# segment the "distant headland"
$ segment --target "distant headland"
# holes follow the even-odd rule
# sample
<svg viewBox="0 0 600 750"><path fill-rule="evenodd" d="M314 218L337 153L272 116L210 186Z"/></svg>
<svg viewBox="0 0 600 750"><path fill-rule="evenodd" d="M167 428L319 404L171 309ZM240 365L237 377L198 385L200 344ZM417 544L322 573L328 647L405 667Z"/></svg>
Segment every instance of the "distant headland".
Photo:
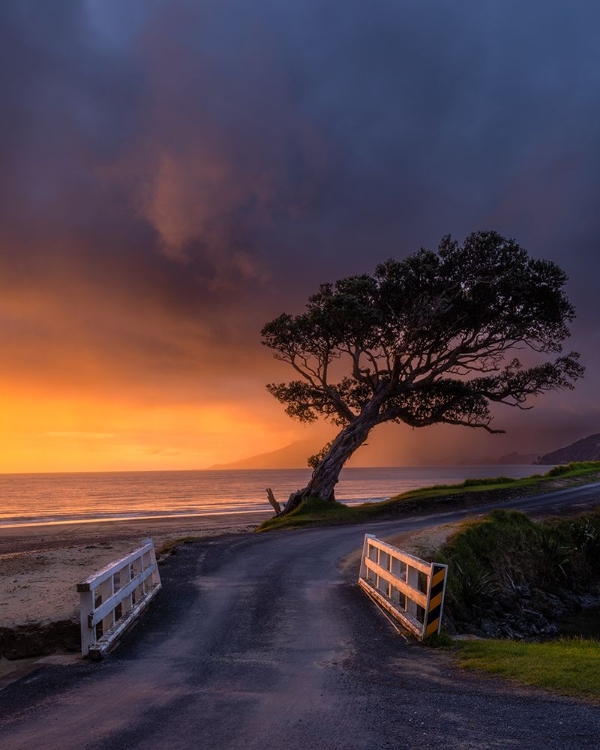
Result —
<svg viewBox="0 0 600 750"><path fill-rule="evenodd" d="M471 458L456 462L460 465L547 465L562 464L574 461L600 461L600 432L577 441L569 445L543 455L539 452L521 453L514 451L498 457L487 457L475 460ZM246 458L231 462L215 464L207 468L211 470L262 469L307 469L307 457L317 451L319 447L314 441L300 440L273 451L250 456Z"/></svg>
<svg viewBox="0 0 600 750"><path fill-rule="evenodd" d="M535 465L547 464L562 464L571 462L596 461L600 461L600 432L577 441L567 446L546 454L533 461Z"/></svg>

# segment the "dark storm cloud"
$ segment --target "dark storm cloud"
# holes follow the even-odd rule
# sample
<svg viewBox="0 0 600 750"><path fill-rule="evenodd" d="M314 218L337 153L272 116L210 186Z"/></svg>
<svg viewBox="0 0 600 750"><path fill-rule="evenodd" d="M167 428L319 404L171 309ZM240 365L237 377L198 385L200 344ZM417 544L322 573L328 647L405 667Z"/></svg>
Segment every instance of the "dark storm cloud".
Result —
<svg viewBox="0 0 600 750"><path fill-rule="evenodd" d="M1 149L0 197L3 347L15 352L11 364L31 373L32 346L44 370L73 387L93 368L126 388L142 375L168 392L168 384L196 377L209 389L249 374L258 384L272 377L268 354L257 345L260 324L282 310L296 311L318 282L371 268L379 260L436 244L442 235L489 227L514 237L536 255L557 260L571 275L570 291L580 313L575 339L589 367L587 384L543 412L557 426L586 414L598 373L597 303L600 86L599 7L591 2L363 2L355 0L246 3L241 0L138 2L21 0L0 7Z"/></svg>

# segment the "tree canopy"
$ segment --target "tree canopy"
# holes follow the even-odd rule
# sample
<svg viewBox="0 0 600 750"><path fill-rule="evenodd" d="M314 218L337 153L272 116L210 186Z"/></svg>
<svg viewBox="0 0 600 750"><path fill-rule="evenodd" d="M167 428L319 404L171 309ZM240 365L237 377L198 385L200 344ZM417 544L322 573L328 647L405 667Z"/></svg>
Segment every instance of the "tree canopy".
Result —
<svg viewBox="0 0 600 750"><path fill-rule="evenodd" d="M317 293L310 297L305 312L298 315L282 314L262 328L263 343L275 351L275 357L289 364L299 377L287 383L273 383L267 386L291 416L307 423L323 417L343 428L319 466L328 460L347 427L360 423L371 428L383 422L403 422L416 428L441 423L480 428L493 432L491 407L495 402L525 409L528 397L557 389L570 388L583 373L576 351L562 356L562 343L569 335L568 323L574 319L574 309L563 291L567 275L553 262L533 258L514 241L491 231L471 233L461 245L449 236L443 238L436 252L423 249L402 260L389 260L377 266L374 273L350 277L321 285Z"/></svg>

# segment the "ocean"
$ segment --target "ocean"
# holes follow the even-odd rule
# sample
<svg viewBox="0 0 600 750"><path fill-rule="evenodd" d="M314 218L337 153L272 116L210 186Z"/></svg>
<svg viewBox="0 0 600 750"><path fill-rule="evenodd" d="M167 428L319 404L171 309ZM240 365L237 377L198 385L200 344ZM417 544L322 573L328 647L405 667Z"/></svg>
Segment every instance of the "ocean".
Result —
<svg viewBox="0 0 600 750"><path fill-rule="evenodd" d="M186 516L202 516L269 511L265 489L271 487L280 503L286 501L290 493L306 485L310 477L310 469L290 470L178 471L27 474L0 474L0 528L37 524L82 523L94 521ZM505 476L518 478L547 471L551 467L522 465L496 466L465 466L370 468L348 468L343 470L336 491L337 499L348 504L386 499L403 491L435 484L457 483L467 478Z"/></svg>

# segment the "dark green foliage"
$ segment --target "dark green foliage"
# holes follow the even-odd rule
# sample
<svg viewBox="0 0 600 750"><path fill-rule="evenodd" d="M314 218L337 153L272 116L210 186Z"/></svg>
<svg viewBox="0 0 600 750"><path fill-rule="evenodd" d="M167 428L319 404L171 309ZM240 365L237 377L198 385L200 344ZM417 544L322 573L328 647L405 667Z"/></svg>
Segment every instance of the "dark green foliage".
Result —
<svg viewBox="0 0 600 750"><path fill-rule="evenodd" d="M316 469L323 459L331 447L332 441L330 441L315 454L311 456L307 459L307 463L310 468Z"/></svg>
<svg viewBox="0 0 600 750"><path fill-rule="evenodd" d="M502 582L509 581L517 584L521 583L521 571L524 557L529 557L535 535L535 527L523 513L499 510L491 513L484 521L468 523L461 530L438 554L439 561L449 565L448 593L458 601L464 602L470 608L480 603L481 594L485 592L481 582L485 581L487 589L491 588L493 580L497 588ZM469 586L469 594L465 600L463 591L465 580L474 582L474 586Z"/></svg>
<svg viewBox="0 0 600 750"><path fill-rule="evenodd" d="M457 598L472 611L479 605L484 597L488 597L497 591L499 587L492 572L486 572L482 567L471 564L467 566L463 569L457 560L455 566L456 579L454 583Z"/></svg>
<svg viewBox="0 0 600 750"><path fill-rule="evenodd" d="M597 519L589 518L585 518L581 521L575 521L570 525L569 534L574 543L576 549L583 557L585 561L596 561L600 560L600 524Z"/></svg>
<svg viewBox="0 0 600 750"><path fill-rule="evenodd" d="M436 560L449 565L447 600L449 610L461 620L461 613L470 613L487 608L493 596L500 591L511 592L524 585L552 593L563 587L572 591L583 590L590 583L595 585L600 574L600 512L572 520L555 520L536 524L524 514L516 511L496 510L480 521L468 523L439 550L435 553Z"/></svg>
<svg viewBox="0 0 600 750"><path fill-rule="evenodd" d="M461 245L446 236L436 252L423 250L401 261L389 260L378 266L373 274L346 278L323 286L309 300L306 312L296 316L283 314L262 328L263 343L273 349L276 357L290 364L302 379L267 386L269 391L284 404L289 415L309 423L322 416L343 427L369 411L375 425L387 421L404 422L416 427L442 422L490 429L490 403L498 402L521 407L529 396L560 388L570 388L583 371L575 353L525 368L512 354L518 347L545 354L559 353L575 311L562 290L567 277L555 263L531 258L517 243L494 232L475 232ZM335 377L340 371L337 360L345 361L347 375Z"/></svg>
<svg viewBox="0 0 600 750"><path fill-rule="evenodd" d="M539 584L543 587L551 586L558 581L566 581L573 553L576 552L576 548L570 544L570 536L563 527L553 527L542 525L537 528L540 557L538 561L539 577Z"/></svg>

